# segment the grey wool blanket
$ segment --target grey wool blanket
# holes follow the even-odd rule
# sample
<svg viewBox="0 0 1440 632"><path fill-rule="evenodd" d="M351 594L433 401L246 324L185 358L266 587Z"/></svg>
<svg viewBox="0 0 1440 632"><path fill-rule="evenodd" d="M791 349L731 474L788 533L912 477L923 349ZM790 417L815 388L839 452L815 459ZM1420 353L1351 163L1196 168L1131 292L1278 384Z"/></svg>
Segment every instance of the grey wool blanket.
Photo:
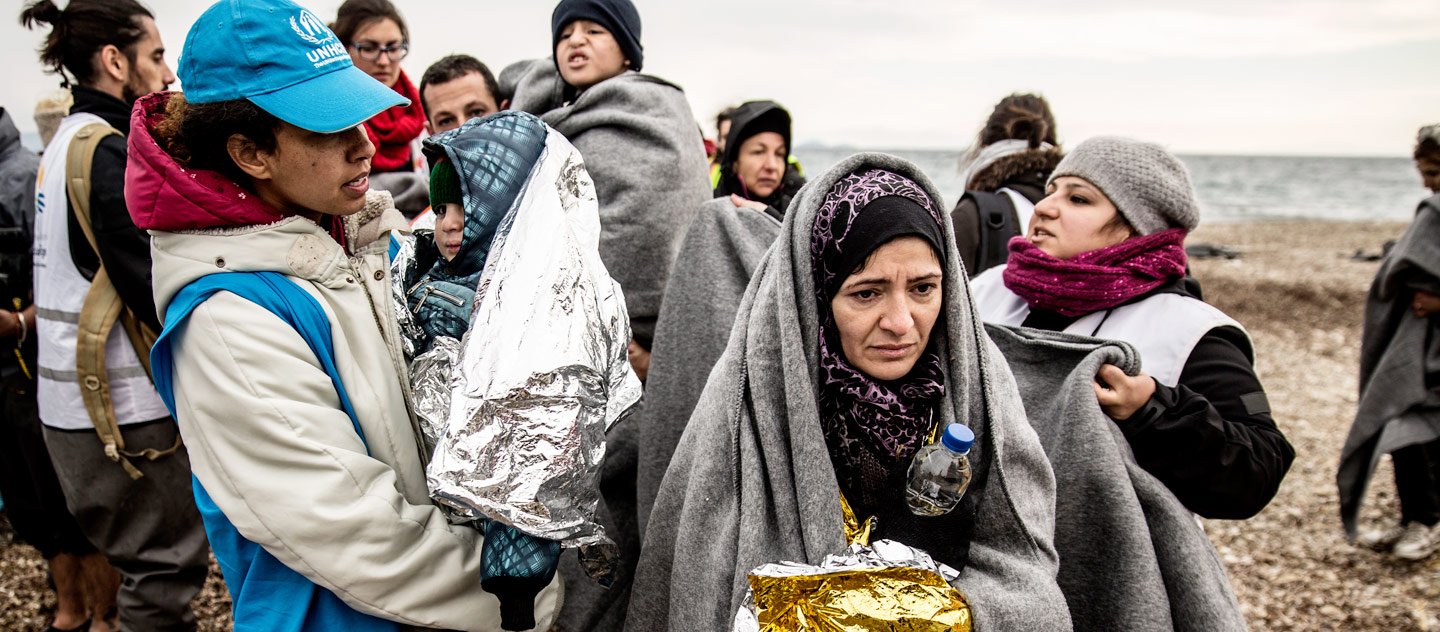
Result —
<svg viewBox="0 0 1440 632"><path fill-rule="evenodd" d="M1380 265L1366 300L1360 359L1360 396L1356 416L1343 447L1336 479L1339 493L1341 518L1349 540L1355 540L1356 522L1368 483L1381 456L1407 446L1430 442L1440 437L1440 345L1435 316L1417 318L1410 311L1411 298L1417 288L1440 294L1440 222L1440 194L1423 201L1412 223Z"/></svg>
<svg viewBox="0 0 1440 632"><path fill-rule="evenodd" d="M621 283L634 334L641 345L649 349L667 278L686 228L698 208L712 196L702 138L682 88L656 77L631 71L596 84L565 104L565 87L551 58L520 62L502 71L502 93L513 93L511 108L533 113L567 138L580 152L597 189L602 225L600 255L610 275Z"/></svg>
<svg viewBox="0 0 1440 632"><path fill-rule="evenodd" d="M763 212L735 207L726 197L706 202L687 231L667 285L654 340L644 405L607 434L608 450L601 487L605 502L600 515L601 524L622 548L623 568L615 586L607 591L588 581L578 563L567 555L560 568L568 583L562 619L573 625L566 629L604 631L621 630L645 524L667 466L713 366L723 352L743 294L759 262L780 231L780 223Z"/></svg>
<svg viewBox="0 0 1440 632"><path fill-rule="evenodd" d="M1122 432L1100 409L1090 383L1102 364L1113 364L1134 375L1140 368L1140 358L1126 343L1031 329L987 325L989 335L1008 361L1031 421L1051 462L1057 480L1054 543L1060 559L1059 578L1076 630L1168 630L1185 631L1244 630L1246 626L1223 566L1195 518L1162 483L1137 465Z"/></svg>
<svg viewBox="0 0 1440 632"><path fill-rule="evenodd" d="M781 223L764 212L736 207L727 196L706 202L687 231L666 288L655 335L643 410L630 419L638 431L637 507L642 534L668 464L712 370L725 349L742 297L764 254L780 234Z"/></svg>
<svg viewBox="0 0 1440 632"><path fill-rule="evenodd" d="M802 188L790 207L778 241L761 262L742 300L727 346L708 381L677 448L650 515L626 621L626 630L728 630L747 587L746 573L762 564L786 560L813 564L845 547L840 494L821 426L818 405L818 320L813 283L810 238L819 203L838 180L859 167L886 168L914 180L938 203L941 199L932 182L910 163L888 155L867 153L849 157ZM945 422L964 421L976 431L977 443L970 455L988 479L973 493L974 531L969 543L969 560L956 583L971 604L978 630L1071 630L1070 614L1056 579L1059 563L1053 544L1055 481L1036 434L1027 422L1016 385L1001 355L981 328L947 222L943 327L935 330L941 341L946 393L937 411Z"/></svg>

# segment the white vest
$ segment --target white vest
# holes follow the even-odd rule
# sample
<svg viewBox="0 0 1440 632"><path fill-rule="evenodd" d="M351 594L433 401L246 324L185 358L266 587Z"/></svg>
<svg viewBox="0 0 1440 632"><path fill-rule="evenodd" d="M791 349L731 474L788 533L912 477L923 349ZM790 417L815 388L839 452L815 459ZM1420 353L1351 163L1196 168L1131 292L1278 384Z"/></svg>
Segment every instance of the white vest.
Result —
<svg viewBox="0 0 1440 632"><path fill-rule="evenodd" d="M37 399L42 423L53 428L75 430L94 429L84 403L76 374L76 350L79 314L91 284L73 264L69 246L67 178L66 167L69 146L76 132L92 123L106 124L97 116L82 113L68 116L63 120L43 156L36 187L36 214L34 244L34 301L37 315L38 369ZM118 424L125 425L167 417L168 412L140 362L123 327L117 323L106 342L106 362L110 392Z"/></svg>
<svg viewBox="0 0 1440 632"><path fill-rule="evenodd" d="M1234 327L1249 337L1241 325L1213 306L1194 298L1173 294L1157 294L1136 302L1111 309L1097 311L1080 318L1065 329L1066 333L1123 341L1133 346L1139 354L1144 370L1163 385L1175 387L1191 352L1205 334L1218 327ZM971 281L972 294L983 322L1019 327L1030 313L1028 304L1004 285L1002 275L1006 265L988 269Z"/></svg>

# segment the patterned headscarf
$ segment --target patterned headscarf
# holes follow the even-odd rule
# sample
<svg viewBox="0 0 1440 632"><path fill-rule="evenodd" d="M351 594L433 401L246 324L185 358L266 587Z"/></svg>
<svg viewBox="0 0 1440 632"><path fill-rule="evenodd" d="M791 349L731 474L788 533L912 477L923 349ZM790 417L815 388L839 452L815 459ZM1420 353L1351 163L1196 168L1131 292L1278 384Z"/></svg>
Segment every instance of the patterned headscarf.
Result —
<svg viewBox="0 0 1440 632"><path fill-rule="evenodd" d="M927 239L943 262L941 219L934 203L918 184L898 174L874 168L849 174L834 185L819 208L812 231L811 248L817 305L821 324L819 335L820 373L819 405L826 442L842 488L857 489L865 476L883 475L863 466L872 459L887 467L911 456L931 430L933 410L944 394L944 377L941 359L935 348L939 330L930 332L931 342L909 374L895 381L876 380L856 368L845 359L830 302L835 290L863 259L884 243L854 230L860 222L863 213L895 212L894 221L915 226L914 217L899 217L901 213L927 216L929 221L908 232L889 231L885 241L908 233ZM873 203L888 198L900 198L913 204Z"/></svg>

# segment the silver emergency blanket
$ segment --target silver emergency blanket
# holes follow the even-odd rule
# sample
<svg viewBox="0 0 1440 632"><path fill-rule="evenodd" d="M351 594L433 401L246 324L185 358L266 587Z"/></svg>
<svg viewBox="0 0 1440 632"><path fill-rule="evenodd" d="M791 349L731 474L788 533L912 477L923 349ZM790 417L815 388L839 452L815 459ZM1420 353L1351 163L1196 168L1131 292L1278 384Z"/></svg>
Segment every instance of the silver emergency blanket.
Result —
<svg viewBox="0 0 1440 632"><path fill-rule="evenodd" d="M902 568L917 570L936 579L936 585L953 584L959 576L959 571L935 561L924 551L890 540L877 540L870 545L852 544L845 553L828 555L818 566L788 561L762 565L749 573L751 585L735 617L734 632L761 632L756 603L755 586L774 591L789 578L812 577ZM873 612L880 615L876 620L883 620L887 611L911 605L890 599L879 599L867 583L851 581L852 587L843 578L829 586L830 598L858 612ZM947 599L926 595L925 591L903 586L890 595L904 595L912 601L930 602L929 606L953 606L953 595ZM832 621L813 621L819 630L847 630L851 628ZM963 629L969 630L968 612L951 614L954 618L963 619ZM840 609L827 609L827 615L838 615ZM959 604L963 608L963 597Z"/></svg>
<svg viewBox="0 0 1440 632"><path fill-rule="evenodd" d="M543 156L532 171L522 193L501 222L477 288L470 328L459 345L457 364L451 365L433 349L411 363L417 410L424 419L427 407L446 411L426 476L433 498L462 517L496 519L533 536L559 541L566 547L585 547L582 558L608 560L607 550L614 547L595 520L600 466L605 453L605 431L638 403L642 389L626 358L631 335L623 294L598 257L600 225L594 186L577 151L559 133L549 130ZM395 295L398 313L406 312L403 289ZM443 389L448 384L450 402L445 403ZM597 564L593 574L602 574L604 564Z"/></svg>
<svg viewBox="0 0 1440 632"><path fill-rule="evenodd" d="M412 234L392 234L393 252L390 264L392 281L390 298L399 331L399 337L404 357L413 362L418 343L424 337L424 333L410 310L406 299L409 288L405 280L418 278L421 271L417 270L416 247L434 247L425 240L421 240Z"/></svg>
<svg viewBox="0 0 1440 632"><path fill-rule="evenodd" d="M435 338L431 349L417 357L411 363L412 383L412 404L422 431L422 437L427 454L432 454L448 421L453 389L461 352L461 341L451 337L442 337Z"/></svg>

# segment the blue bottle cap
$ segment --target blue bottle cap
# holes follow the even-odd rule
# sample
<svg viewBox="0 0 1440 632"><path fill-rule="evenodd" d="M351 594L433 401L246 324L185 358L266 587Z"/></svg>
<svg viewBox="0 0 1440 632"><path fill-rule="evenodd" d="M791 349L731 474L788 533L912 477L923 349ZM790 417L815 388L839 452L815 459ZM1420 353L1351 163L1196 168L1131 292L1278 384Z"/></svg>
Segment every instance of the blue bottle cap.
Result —
<svg viewBox="0 0 1440 632"><path fill-rule="evenodd" d="M959 423L952 423L946 429L941 438L941 443L948 449L954 452L962 454L967 453L973 444L975 439L973 431L966 425Z"/></svg>

